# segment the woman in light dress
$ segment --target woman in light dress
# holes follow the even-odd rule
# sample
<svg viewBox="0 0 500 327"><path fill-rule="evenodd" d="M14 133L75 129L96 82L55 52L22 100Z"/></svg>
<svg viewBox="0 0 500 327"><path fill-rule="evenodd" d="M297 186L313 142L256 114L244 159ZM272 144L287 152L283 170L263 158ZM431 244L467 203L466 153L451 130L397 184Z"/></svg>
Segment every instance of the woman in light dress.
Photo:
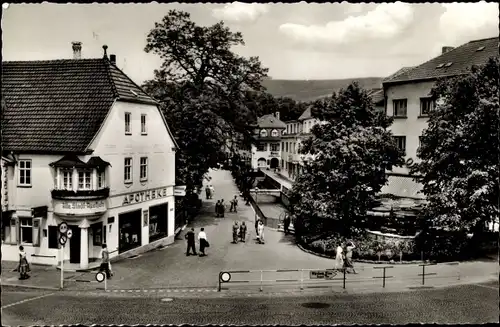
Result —
<svg viewBox="0 0 500 327"><path fill-rule="evenodd" d="M261 244L265 243L264 242L264 225L262 221L260 220L259 219L258 226L258 242Z"/></svg>
<svg viewBox="0 0 500 327"><path fill-rule="evenodd" d="M343 249L342 245L343 244L339 243L336 249L335 268L335 270L340 271L342 270L344 266Z"/></svg>

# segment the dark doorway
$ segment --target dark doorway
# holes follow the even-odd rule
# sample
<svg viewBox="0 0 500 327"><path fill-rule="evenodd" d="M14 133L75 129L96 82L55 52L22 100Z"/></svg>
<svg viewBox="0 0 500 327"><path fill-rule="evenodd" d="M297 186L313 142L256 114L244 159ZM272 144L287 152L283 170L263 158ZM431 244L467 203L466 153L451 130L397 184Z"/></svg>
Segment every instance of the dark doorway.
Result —
<svg viewBox="0 0 500 327"><path fill-rule="evenodd" d="M272 158L270 162L270 168L273 169L278 168L279 166L279 159L275 158Z"/></svg>
<svg viewBox="0 0 500 327"><path fill-rule="evenodd" d="M81 255L80 251L81 241L81 231L79 227L77 226L69 226L69 227L72 231L72 237L69 242L70 244L70 263L80 263Z"/></svg>

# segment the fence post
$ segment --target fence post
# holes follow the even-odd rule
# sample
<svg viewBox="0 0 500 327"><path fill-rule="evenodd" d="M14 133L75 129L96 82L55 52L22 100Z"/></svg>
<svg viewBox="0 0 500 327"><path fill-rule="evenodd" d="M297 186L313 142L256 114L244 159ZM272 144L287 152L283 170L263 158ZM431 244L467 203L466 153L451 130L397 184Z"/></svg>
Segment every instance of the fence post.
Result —
<svg viewBox="0 0 500 327"><path fill-rule="evenodd" d="M422 285L425 285L425 264L423 264L422 267Z"/></svg>
<svg viewBox="0 0 500 327"><path fill-rule="evenodd" d="M300 289L303 290L303 279L304 281L303 274L303 269L301 269L301 278L300 282L301 280Z"/></svg>
<svg viewBox="0 0 500 327"><path fill-rule="evenodd" d="M375 276L371 278L382 278L383 280L383 288L385 288L386 282L386 278L391 278L394 276L387 276L386 273L386 269L389 268L393 268L393 266L385 266L381 267L374 267L374 269L383 269L383 277Z"/></svg>
<svg viewBox="0 0 500 327"><path fill-rule="evenodd" d="M104 290L107 291L107 275L108 274L104 273Z"/></svg>
<svg viewBox="0 0 500 327"><path fill-rule="evenodd" d="M218 292L221 292L221 273L222 275L221 271L219 274L218 283Z"/></svg>
<svg viewBox="0 0 500 327"><path fill-rule="evenodd" d="M260 273L261 271L260 282L261 282L260 286L260 290L262 293L263 289L263 272L261 269Z"/></svg>

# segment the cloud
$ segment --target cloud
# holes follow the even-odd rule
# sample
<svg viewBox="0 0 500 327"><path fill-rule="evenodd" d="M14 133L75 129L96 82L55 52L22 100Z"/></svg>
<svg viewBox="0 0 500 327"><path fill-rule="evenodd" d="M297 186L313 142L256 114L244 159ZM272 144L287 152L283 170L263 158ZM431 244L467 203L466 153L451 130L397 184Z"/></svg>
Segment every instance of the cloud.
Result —
<svg viewBox="0 0 500 327"><path fill-rule="evenodd" d="M238 22L252 22L258 19L262 15L269 11L268 5L264 4L251 3L251 4L244 3L238 2L232 2L234 3L223 5L225 6L221 8L217 8L212 10L212 16L218 19L221 19L225 21Z"/></svg>
<svg viewBox="0 0 500 327"><path fill-rule="evenodd" d="M498 3L486 2L482 1L477 3L456 3L442 4L446 11L441 16L439 22L440 32L448 42L465 42L471 39L479 37L490 37L498 35L499 14Z"/></svg>
<svg viewBox="0 0 500 327"><path fill-rule="evenodd" d="M413 9L411 5L400 2L380 4L374 9L363 15L355 16L350 16L342 21L332 21L323 26L313 25L308 26L298 24L288 23L280 25L280 31L294 40L301 43L315 44L319 43L337 45L359 42L366 40L389 39L398 35L413 22Z"/></svg>

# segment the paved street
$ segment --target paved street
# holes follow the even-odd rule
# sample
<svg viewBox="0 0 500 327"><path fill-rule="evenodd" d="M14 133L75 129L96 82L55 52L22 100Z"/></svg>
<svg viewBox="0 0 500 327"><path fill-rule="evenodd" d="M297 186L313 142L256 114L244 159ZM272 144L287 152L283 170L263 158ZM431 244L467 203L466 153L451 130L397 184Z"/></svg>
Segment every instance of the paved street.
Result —
<svg viewBox="0 0 500 327"><path fill-rule="evenodd" d="M154 295L123 295L105 296L101 294L81 293L55 293L42 298L36 298L47 293L27 292L12 299L11 290L7 289L2 292L3 305L12 304L2 310L3 325L94 324L197 324L236 324L240 325L271 324L297 325L304 324L375 324L438 323L446 324L473 323L498 323L498 282L487 283L487 284L452 287L444 289L426 290L411 292L356 295L336 293L313 295L249 295L206 297L158 294ZM17 300L34 298L29 302L14 304ZM171 302L162 302L163 298L172 298Z"/></svg>

